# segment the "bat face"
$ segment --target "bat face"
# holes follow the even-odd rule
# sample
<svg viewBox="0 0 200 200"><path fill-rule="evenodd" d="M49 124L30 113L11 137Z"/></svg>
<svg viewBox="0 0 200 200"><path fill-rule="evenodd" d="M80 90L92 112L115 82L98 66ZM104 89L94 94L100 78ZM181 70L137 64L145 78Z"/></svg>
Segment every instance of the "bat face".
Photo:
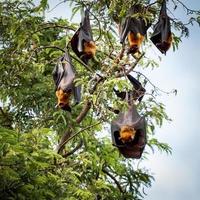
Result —
<svg viewBox="0 0 200 200"><path fill-rule="evenodd" d="M65 92L61 89L60 89L56 91L56 95L58 100L58 104L57 104L61 109L71 112L71 109L69 103L70 103L71 91L67 92Z"/></svg>
<svg viewBox="0 0 200 200"><path fill-rule="evenodd" d="M75 76L75 72L73 68L71 63L71 59L68 53L66 52L64 56L60 59L58 63L55 67L53 73L53 77L56 87L56 94L58 101L57 105L62 109L67 111L71 112L70 104L71 100L70 96L71 97L73 93L73 95L76 103L78 103L80 102L81 94L81 90L80 86L76 87L75 88L74 82Z"/></svg>
<svg viewBox="0 0 200 200"><path fill-rule="evenodd" d="M133 140L135 137L136 131L134 130L135 129L129 126L122 126L120 129L120 135L119 140L120 140L124 143L133 141Z"/></svg>
<svg viewBox="0 0 200 200"><path fill-rule="evenodd" d="M132 32L131 31L128 35L128 40L130 48L129 49L128 53L132 53L134 54L138 52L139 51L139 47L140 47L144 39L144 36L142 35L138 32L139 33L135 34Z"/></svg>
<svg viewBox="0 0 200 200"><path fill-rule="evenodd" d="M88 60L95 56L96 50L96 46L93 40L92 36L92 32L90 24L89 15L89 11L86 9L84 13L84 15L82 15L82 18L81 23L79 28L74 35L71 40L71 45L72 49L79 58L81 58L82 61L87 64Z"/></svg>
<svg viewBox="0 0 200 200"><path fill-rule="evenodd" d="M92 41L88 42L84 42L84 50L83 50L85 57L89 59L95 56L96 50L96 46L94 42Z"/></svg>
<svg viewBox="0 0 200 200"><path fill-rule="evenodd" d="M134 104L133 106L129 106L128 110L125 112L120 112L116 119L112 121L111 126L112 139L113 143L126 158L140 158L146 144L146 122L144 118L139 115Z"/></svg>
<svg viewBox="0 0 200 200"><path fill-rule="evenodd" d="M162 6L160 13L159 20L155 26L154 29L154 31L151 38L150 38L151 40L154 44L161 52L162 53L166 54L166 53L170 47L172 42L172 36L171 29L170 20L167 14L166 7L166 1L164 0Z"/></svg>

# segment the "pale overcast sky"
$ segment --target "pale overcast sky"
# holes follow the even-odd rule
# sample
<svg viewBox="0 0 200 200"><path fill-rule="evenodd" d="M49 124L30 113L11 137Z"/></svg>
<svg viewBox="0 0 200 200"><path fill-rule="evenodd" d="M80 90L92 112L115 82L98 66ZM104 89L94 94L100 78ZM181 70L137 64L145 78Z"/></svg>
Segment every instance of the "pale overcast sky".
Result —
<svg viewBox="0 0 200 200"><path fill-rule="evenodd" d="M200 145L200 130L198 126L200 122L199 115L200 117L200 47L200 28L196 25L190 29L190 38L183 39L183 43L179 47L178 51L174 52L170 49L166 56L162 56L162 60L159 68L152 71L145 71L145 73L151 80L154 84L167 91L175 88L179 91L177 96L163 96L162 101L166 106L168 115L174 120L169 124L165 124L162 128L157 130L156 136L163 142L169 143L173 150L172 155L161 154L157 152L149 157L149 161L145 162L145 167L150 168L154 175L156 180L153 184L151 188L146 190L147 194L145 200L200 200L200 184L198 180L200 173L200 150L198 149ZM48 18L63 16L69 18L70 10L66 4L62 4L48 14ZM191 8L196 9L200 9L200 1L198 0L182 1ZM60 2L57 0L50 0L51 9L56 3ZM157 49L152 49L153 54L157 54L161 56ZM179 13L180 20L182 18L183 12ZM75 20L79 20L78 16Z"/></svg>

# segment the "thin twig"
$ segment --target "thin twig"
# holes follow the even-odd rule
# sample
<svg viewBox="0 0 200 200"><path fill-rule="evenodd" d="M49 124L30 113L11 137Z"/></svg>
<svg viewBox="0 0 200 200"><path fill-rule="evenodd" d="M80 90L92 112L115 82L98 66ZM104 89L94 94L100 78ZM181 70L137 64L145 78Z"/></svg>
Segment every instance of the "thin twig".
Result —
<svg viewBox="0 0 200 200"><path fill-rule="evenodd" d="M77 146L72 150L69 152L63 155L61 155L65 158L73 154L79 149L81 148L83 144L83 140L81 139Z"/></svg>
<svg viewBox="0 0 200 200"><path fill-rule="evenodd" d="M65 50L57 46L53 46L49 45L51 46L41 46L34 49L34 51L41 50L39 49L52 48L57 49L63 52L65 52Z"/></svg>
<svg viewBox="0 0 200 200"><path fill-rule="evenodd" d="M70 54L70 56L82 65L88 70L92 73L94 73L94 71L87 65L81 60L77 58Z"/></svg>
<svg viewBox="0 0 200 200"><path fill-rule="evenodd" d="M66 145L64 144L66 144L72 139L76 136L82 132L91 128L100 124L101 122L102 121L98 122L92 125L86 127L80 130L74 134L66 140L60 145L60 149L57 151L60 152L58 151Z"/></svg>
<svg viewBox="0 0 200 200"><path fill-rule="evenodd" d="M143 76L148 82L148 83L154 87L154 89L159 91L168 95L172 93L175 93L176 90L175 89L171 90L173 91L167 92L159 88L152 83L147 77L147 75L146 77L143 73L136 71L132 71L138 74Z"/></svg>
<svg viewBox="0 0 200 200"><path fill-rule="evenodd" d="M120 184L113 175L108 172L104 167L102 170L106 175L107 175L114 181L121 193L125 193L124 192Z"/></svg>
<svg viewBox="0 0 200 200"><path fill-rule="evenodd" d="M76 31L76 29L68 26L65 26L53 24L52 26L46 26L37 30L34 32L33 33L33 34L41 31L46 29L53 28L61 28L70 30L75 31Z"/></svg>
<svg viewBox="0 0 200 200"><path fill-rule="evenodd" d="M145 54L146 53L142 53L141 55L133 64L125 73L125 75L128 75L137 65L142 58ZM115 76L118 78L124 76L124 73L119 73Z"/></svg>

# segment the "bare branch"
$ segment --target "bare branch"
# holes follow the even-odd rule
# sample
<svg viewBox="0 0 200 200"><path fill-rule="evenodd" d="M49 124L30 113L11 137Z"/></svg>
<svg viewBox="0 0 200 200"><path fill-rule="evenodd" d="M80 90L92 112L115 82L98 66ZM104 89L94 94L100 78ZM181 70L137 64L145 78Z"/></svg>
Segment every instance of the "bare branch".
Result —
<svg viewBox="0 0 200 200"><path fill-rule="evenodd" d="M84 106L78 117L76 118L76 122L79 123L82 121L87 114L89 110L91 107L91 102L87 101Z"/></svg>

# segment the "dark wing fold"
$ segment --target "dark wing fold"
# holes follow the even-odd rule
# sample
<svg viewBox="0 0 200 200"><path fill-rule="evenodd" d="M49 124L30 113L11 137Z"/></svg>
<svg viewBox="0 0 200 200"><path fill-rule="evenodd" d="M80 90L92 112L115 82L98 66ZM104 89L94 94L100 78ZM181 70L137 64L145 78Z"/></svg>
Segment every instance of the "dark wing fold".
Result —
<svg viewBox="0 0 200 200"><path fill-rule="evenodd" d="M79 103L81 98L81 86L79 86L75 87L74 83L75 75L75 71L71 62L71 58L67 51L62 58L61 56L61 58L58 63L55 67L52 74L56 89L58 95L62 95L59 97L63 100L61 100L63 109L70 111L71 109L69 106L69 99L72 93L74 95L75 103Z"/></svg>
<svg viewBox="0 0 200 200"><path fill-rule="evenodd" d="M154 31L150 39L153 43L161 52L165 54L168 49L170 48L172 40L172 35L171 30L170 19L167 14L166 5L166 1L164 0L161 8L160 13L159 19L155 26L154 27Z"/></svg>
<svg viewBox="0 0 200 200"><path fill-rule="evenodd" d="M145 118L140 116L137 111L135 105L131 105L133 106L129 106L128 110L125 112L121 112L118 116L111 124L111 129L112 139L113 145L115 145L123 155L124 157L129 158L140 158L146 144L146 123ZM129 142L125 143L123 143L120 139L120 131L123 126L128 126L135 129L136 130L136 134L133 140Z"/></svg>
<svg viewBox="0 0 200 200"><path fill-rule="evenodd" d="M131 75L127 75L127 76L129 80L133 86L133 90L132 91L128 91L128 100L129 99L132 97L136 102L136 100L141 101L146 91L144 87L143 87L139 81L132 76ZM113 89L116 95L123 100L125 100L126 96L126 94L127 92L125 91L120 92L114 88L115 89Z"/></svg>
<svg viewBox="0 0 200 200"><path fill-rule="evenodd" d="M87 8L82 14L82 16L80 26L78 30L75 33L71 40L71 45L72 49L78 57L82 59L84 63L88 64L87 63L89 58L85 58L84 55L84 43L87 42L93 42L93 39L91 27L89 17L89 11Z"/></svg>
<svg viewBox="0 0 200 200"><path fill-rule="evenodd" d="M122 44L124 43L126 39L128 34L131 32L137 35L137 33L139 33L144 36L145 36L147 31L151 24L150 23L146 23L145 20L140 17L137 18L132 16L133 15L139 12L141 12L141 6L139 5L135 5L131 7L125 19L123 19L120 25L120 41Z"/></svg>

